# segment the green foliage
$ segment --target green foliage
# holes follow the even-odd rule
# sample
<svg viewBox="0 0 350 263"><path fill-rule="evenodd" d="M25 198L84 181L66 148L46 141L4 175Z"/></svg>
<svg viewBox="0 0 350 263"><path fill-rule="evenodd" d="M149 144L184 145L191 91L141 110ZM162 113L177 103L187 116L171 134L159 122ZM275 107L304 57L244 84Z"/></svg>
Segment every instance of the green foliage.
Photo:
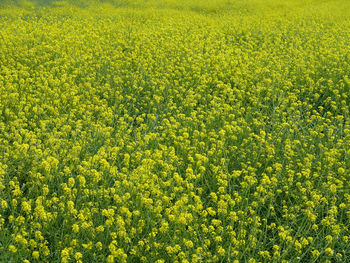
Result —
<svg viewBox="0 0 350 263"><path fill-rule="evenodd" d="M350 54L349 44L350 34L350 1L288 0L205 0L44 1L30 1L2 2L0 15L0 262L280 262L350 262L350 236Z"/></svg>

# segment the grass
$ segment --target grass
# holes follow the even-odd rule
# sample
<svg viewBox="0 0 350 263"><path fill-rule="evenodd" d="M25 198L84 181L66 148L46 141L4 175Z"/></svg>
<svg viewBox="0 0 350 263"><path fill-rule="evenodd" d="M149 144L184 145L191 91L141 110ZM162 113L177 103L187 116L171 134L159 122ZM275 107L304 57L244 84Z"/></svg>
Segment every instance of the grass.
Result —
<svg viewBox="0 0 350 263"><path fill-rule="evenodd" d="M350 37L349 2L342 0L324 1L258 0L126 1L2 1L0 11L0 191L0 262L312 262L349 262L349 229L350 202L349 181L350 153L349 88L350 56L348 46Z"/></svg>

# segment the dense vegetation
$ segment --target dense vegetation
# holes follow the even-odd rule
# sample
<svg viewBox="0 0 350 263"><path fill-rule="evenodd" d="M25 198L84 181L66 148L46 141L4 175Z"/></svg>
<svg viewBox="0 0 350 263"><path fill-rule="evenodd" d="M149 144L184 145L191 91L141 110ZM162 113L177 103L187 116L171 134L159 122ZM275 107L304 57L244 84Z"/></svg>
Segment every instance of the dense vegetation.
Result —
<svg viewBox="0 0 350 263"><path fill-rule="evenodd" d="M0 262L314 262L350 262L350 47L350 2L345 0L322 1L312 0L227 0L71 1L3 1L0 10Z"/></svg>

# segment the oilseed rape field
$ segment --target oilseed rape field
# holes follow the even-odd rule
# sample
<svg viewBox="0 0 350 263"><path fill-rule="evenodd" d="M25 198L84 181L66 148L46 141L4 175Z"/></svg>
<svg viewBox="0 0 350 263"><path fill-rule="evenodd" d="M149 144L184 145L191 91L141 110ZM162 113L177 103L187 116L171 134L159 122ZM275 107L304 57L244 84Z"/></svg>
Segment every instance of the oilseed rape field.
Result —
<svg viewBox="0 0 350 263"><path fill-rule="evenodd" d="M350 0L196 0L24 1L0 1L0 262L80 262L154 262L158 263L241 262L255 263L264 262L292 263L297 262L350 262Z"/></svg>

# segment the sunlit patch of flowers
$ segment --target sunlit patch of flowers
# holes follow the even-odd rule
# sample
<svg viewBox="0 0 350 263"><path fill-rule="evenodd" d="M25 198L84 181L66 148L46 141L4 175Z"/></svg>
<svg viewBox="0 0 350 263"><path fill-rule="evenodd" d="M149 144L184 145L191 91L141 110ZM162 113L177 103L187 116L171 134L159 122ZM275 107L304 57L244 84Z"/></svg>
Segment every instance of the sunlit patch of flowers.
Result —
<svg viewBox="0 0 350 263"><path fill-rule="evenodd" d="M350 18L344 14L350 8L349 1L259 1L169 1L116 1L90 6L79 0L78 6L65 1L57 1L48 6L23 0L22 7L8 6L0 9L0 262L6 262L329 262L346 262L350 260L350 110Z"/></svg>

